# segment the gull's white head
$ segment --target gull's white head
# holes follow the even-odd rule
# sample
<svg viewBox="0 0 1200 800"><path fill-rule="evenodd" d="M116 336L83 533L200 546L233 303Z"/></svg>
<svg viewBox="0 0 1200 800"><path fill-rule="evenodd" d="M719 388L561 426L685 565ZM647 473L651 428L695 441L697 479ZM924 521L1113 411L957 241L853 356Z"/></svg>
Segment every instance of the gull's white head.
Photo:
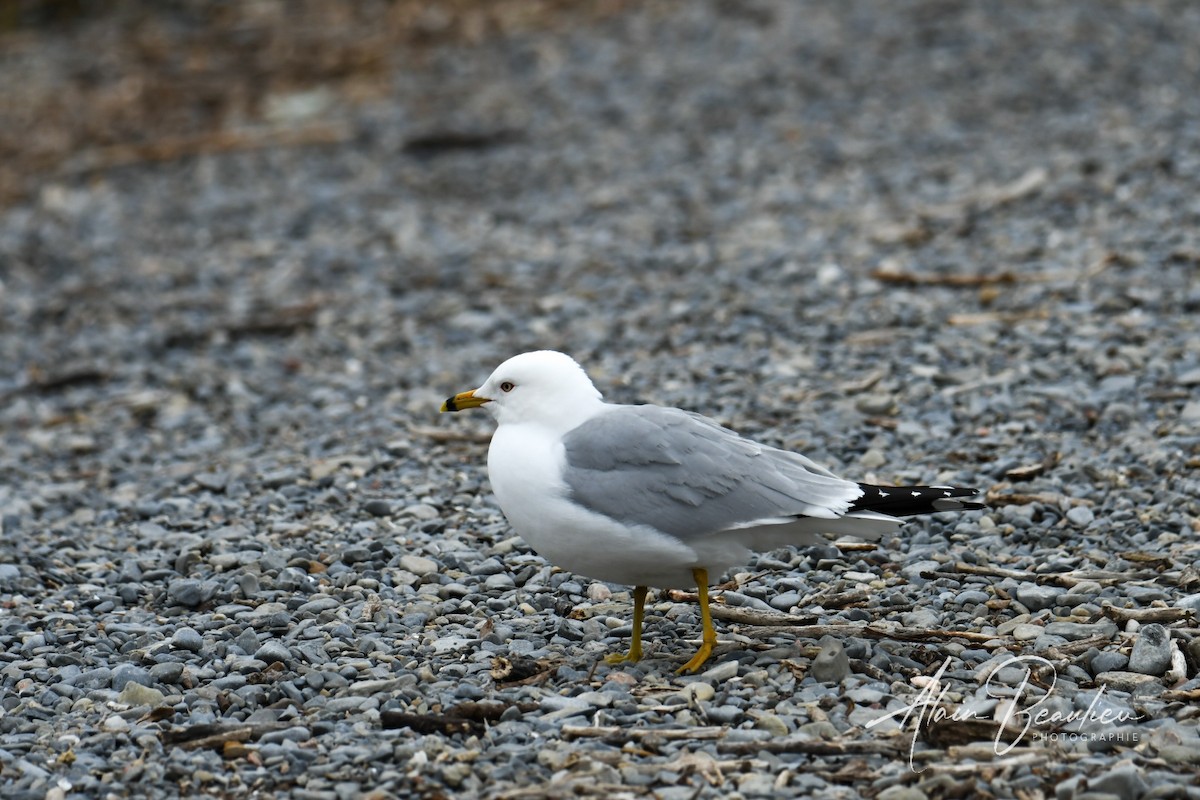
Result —
<svg viewBox="0 0 1200 800"><path fill-rule="evenodd" d="M583 369L574 359L560 352L545 350L522 353L503 362L478 389L454 395L443 404L441 411L456 411L484 405L500 424L536 422L567 429L584 420L602 403L601 396Z"/></svg>

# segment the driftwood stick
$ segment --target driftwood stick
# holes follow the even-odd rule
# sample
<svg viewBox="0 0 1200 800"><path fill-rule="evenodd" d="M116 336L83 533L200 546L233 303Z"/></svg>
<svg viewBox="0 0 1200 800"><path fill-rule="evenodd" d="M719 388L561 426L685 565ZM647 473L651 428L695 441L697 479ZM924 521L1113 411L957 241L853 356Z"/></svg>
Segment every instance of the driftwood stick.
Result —
<svg viewBox="0 0 1200 800"><path fill-rule="evenodd" d="M1109 602L1105 602L1102 607L1103 614L1119 622L1126 622L1132 620L1142 623L1170 623L1184 620L1191 621L1195 616L1195 610L1188 608L1169 607L1138 609L1130 609L1118 607Z"/></svg>
<svg viewBox="0 0 1200 800"><path fill-rule="evenodd" d="M173 745L185 749L196 749L219 748L230 742L243 742L257 739L267 733L288 727L280 723L242 723L238 724L218 723L206 723L184 727L176 727L162 732L160 736L164 744Z"/></svg>
<svg viewBox="0 0 1200 800"><path fill-rule="evenodd" d="M639 740L647 738L660 738L666 740L694 739L701 740L715 740L726 736L727 729L720 726L702 726L687 728L646 728L611 726L588 726L564 725L561 730L564 737L571 738L591 738Z"/></svg>
<svg viewBox="0 0 1200 800"><path fill-rule="evenodd" d="M823 756L878 754L883 755L897 755L907 750L908 743L879 740L830 741L814 739L783 738L774 740L758 741L720 742L717 746L718 751L724 753L750 755L760 752L767 752L777 754L803 754Z"/></svg>
<svg viewBox="0 0 1200 800"><path fill-rule="evenodd" d="M1010 578L1021 581L1043 583L1055 583L1069 588L1086 581L1096 582L1101 584L1154 579L1157 573L1139 572L1134 574L1100 570L1084 571L1080 570L1064 573L1042 573L991 566L974 565L961 562L954 564L954 572L964 574L981 575L993 577Z"/></svg>

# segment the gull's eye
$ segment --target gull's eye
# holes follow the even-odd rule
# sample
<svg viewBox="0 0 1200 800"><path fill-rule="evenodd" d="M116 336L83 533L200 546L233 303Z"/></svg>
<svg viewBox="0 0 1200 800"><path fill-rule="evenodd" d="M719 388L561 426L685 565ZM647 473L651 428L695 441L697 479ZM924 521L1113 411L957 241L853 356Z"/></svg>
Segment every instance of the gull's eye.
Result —
<svg viewBox="0 0 1200 800"><path fill-rule="evenodd" d="M515 388L515 384L509 381L506 381L502 383L501 382L500 387L503 392L511 392Z"/></svg>

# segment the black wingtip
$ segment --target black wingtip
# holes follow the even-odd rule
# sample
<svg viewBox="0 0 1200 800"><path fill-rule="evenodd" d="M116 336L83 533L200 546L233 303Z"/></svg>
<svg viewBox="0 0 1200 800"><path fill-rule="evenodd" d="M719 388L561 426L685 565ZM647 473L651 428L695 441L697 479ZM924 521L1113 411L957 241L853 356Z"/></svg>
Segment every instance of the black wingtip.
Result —
<svg viewBox="0 0 1200 800"><path fill-rule="evenodd" d="M975 510L987 508L986 504L973 499L981 493L975 488L943 486L883 486L868 484L859 484L864 494L850 506L850 511L865 510L900 517L951 511Z"/></svg>

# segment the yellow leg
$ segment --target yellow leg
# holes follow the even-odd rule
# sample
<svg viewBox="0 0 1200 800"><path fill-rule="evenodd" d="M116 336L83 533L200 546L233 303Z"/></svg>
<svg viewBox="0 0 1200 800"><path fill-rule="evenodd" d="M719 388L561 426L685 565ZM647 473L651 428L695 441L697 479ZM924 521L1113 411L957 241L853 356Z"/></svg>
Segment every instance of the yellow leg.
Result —
<svg viewBox="0 0 1200 800"><path fill-rule="evenodd" d="M694 673L709 659L716 643L716 634L712 622L709 605L708 590L708 578L706 568L694 568L692 572L697 583L698 597L701 612L702 626L702 644L698 651L687 663L677 670L677 674L682 674L686 672Z"/></svg>
<svg viewBox="0 0 1200 800"><path fill-rule="evenodd" d="M610 665L617 665L638 662L642 656L641 637L645 602L647 595L647 586L638 586L634 588L634 605L631 644L629 651L624 654L612 654L604 658L605 662Z"/></svg>

